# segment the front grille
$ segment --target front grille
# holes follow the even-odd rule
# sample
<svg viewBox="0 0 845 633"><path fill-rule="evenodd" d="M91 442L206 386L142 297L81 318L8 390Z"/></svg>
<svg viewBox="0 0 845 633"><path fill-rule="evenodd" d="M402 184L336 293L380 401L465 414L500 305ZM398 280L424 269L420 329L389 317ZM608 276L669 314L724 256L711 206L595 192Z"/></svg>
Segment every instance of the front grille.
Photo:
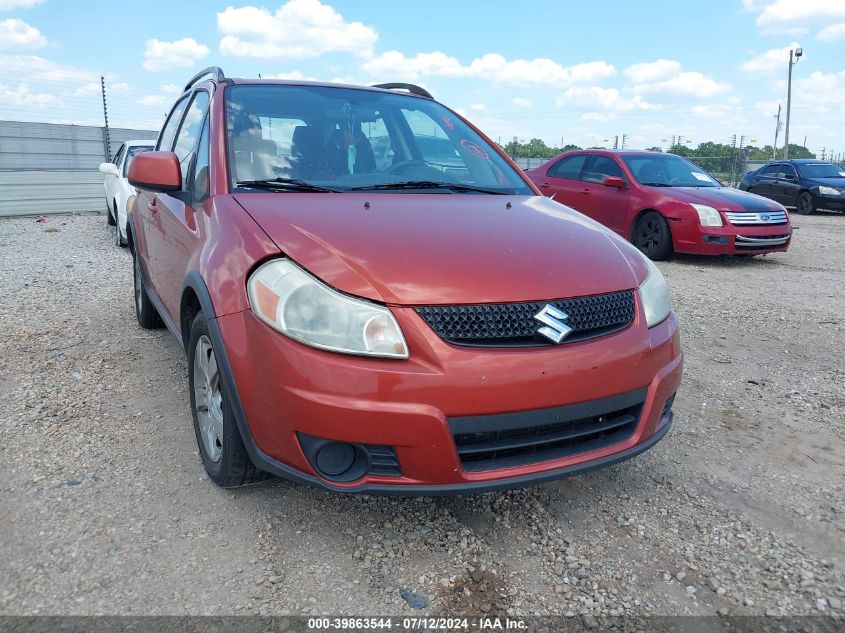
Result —
<svg viewBox="0 0 845 633"><path fill-rule="evenodd" d="M549 340L536 332L544 325L533 317L545 306L546 302L419 307L415 310L440 337L450 343L473 346L528 346L554 344ZM632 322L635 308L634 291L629 290L607 294L551 301L547 303L569 315L565 322L572 330L562 343L580 341L622 330Z"/></svg>
<svg viewBox="0 0 845 633"><path fill-rule="evenodd" d="M737 235L735 238L735 246L738 248L751 249L763 249L781 246L787 243L791 236L789 235L779 235L752 237Z"/></svg>
<svg viewBox="0 0 845 633"><path fill-rule="evenodd" d="M643 389L618 396L575 405L506 414L450 418L449 422L462 467L467 471L480 471L504 468L563 458L595 450L625 441L632 436L638 423L647 391Z"/></svg>
<svg viewBox="0 0 845 633"><path fill-rule="evenodd" d="M725 212L725 215L730 223L734 225L748 226L776 224L786 224L788 217L786 211L773 211L771 212L762 212L758 213L752 212Z"/></svg>

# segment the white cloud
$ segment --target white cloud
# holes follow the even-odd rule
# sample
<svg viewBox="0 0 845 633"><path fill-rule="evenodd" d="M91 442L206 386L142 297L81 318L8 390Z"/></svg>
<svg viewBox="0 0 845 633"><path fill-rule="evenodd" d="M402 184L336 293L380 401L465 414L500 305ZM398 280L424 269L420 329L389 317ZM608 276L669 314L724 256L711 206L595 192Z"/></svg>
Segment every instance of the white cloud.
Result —
<svg viewBox="0 0 845 633"><path fill-rule="evenodd" d="M681 65L678 61L662 59L656 60L658 61L633 64L624 70L624 74L634 83L641 83L652 82L676 75L681 72Z"/></svg>
<svg viewBox="0 0 845 633"><path fill-rule="evenodd" d="M817 35L817 39L827 42L834 42L845 38L845 22L841 22L843 23L831 24L823 28Z"/></svg>
<svg viewBox="0 0 845 633"><path fill-rule="evenodd" d="M793 100L793 109L797 106L819 111L824 110L826 106L836 106L837 112L841 111L842 97L845 92L845 70L837 72L827 73L819 71L813 72L809 77L794 79ZM830 138L835 138L833 133Z"/></svg>
<svg viewBox="0 0 845 633"><path fill-rule="evenodd" d="M0 49L36 49L41 48L47 45L47 38L36 28L19 19L11 18L10 19L0 20Z"/></svg>
<svg viewBox="0 0 845 633"><path fill-rule="evenodd" d="M302 72L298 70L292 70L294 71L274 74L262 74L262 78L267 79L273 79L297 81L318 81L316 78L307 76Z"/></svg>
<svg viewBox="0 0 845 633"><path fill-rule="evenodd" d="M6 106L31 108L32 107L45 106L54 103L56 99L55 95L48 93L35 93L27 86L22 84L14 88L0 84L0 103Z"/></svg>
<svg viewBox="0 0 845 633"><path fill-rule="evenodd" d="M616 114L607 112L585 112L580 116L580 120L584 121L593 122L606 122L612 120L616 118Z"/></svg>
<svg viewBox="0 0 845 633"><path fill-rule="evenodd" d="M171 42L154 39L146 40L145 60L142 65L146 70L157 71L172 68L184 68L194 66L197 61L207 56L209 52L209 48L192 38L185 38Z"/></svg>
<svg viewBox="0 0 845 633"><path fill-rule="evenodd" d="M15 9L23 9L32 7L40 4L45 0L0 0L0 11L9 11Z"/></svg>
<svg viewBox="0 0 845 633"><path fill-rule="evenodd" d="M593 108L598 108L609 111L616 111L623 112L637 110L659 110L662 106L644 101L641 96L635 95L630 98L623 97L617 88L605 88L597 86L572 86L556 99L558 105L569 105L573 104Z"/></svg>
<svg viewBox="0 0 845 633"><path fill-rule="evenodd" d="M0 54L0 68L4 68L4 77L23 81L36 78L41 83L59 82L66 83L70 82L83 84L96 82L100 82L100 74L94 71L57 63L39 56L29 55L20 55Z"/></svg>
<svg viewBox="0 0 845 633"><path fill-rule="evenodd" d="M160 86L162 91L168 94L172 94L177 95L181 94L183 91L181 86L174 84L163 84Z"/></svg>
<svg viewBox="0 0 845 633"><path fill-rule="evenodd" d="M486 110L486 105L482 103L475 103L468 106L468 109L472 111L479 112Z"/></svg>
<svg viewBox="0 0 845 633"><path fill-rule="evenodd" d="M633 85L633 91L640 93L663 93L685 95L706 98L720 94L730 89L730 84L720 83L701 73L692 71L678 73L678 74L662 81Z"/></svg>
<svg viewBox="0 0 845 633"><path fill-rule="evenodd" d="M234 56L264 58L291 58L298 59L317 56L331 52L348 52L363 57L369 57L378 38L376 30L359 22L348 22L332 7L317 0L290 0L273 13L263 8L248 6L237 8L230 6L217 15L218 30L222 36L219 46L221 53Z"/></svg>
<svg viewBox="0 0 845 633"><path fill-rule="evenodd" d="M516 106L522 108L526 108L531 107L532 103L530 99L522 97L517 97L512 99L512 103Z"/></svg>
<svg viewBox="0 0 845 633"><path fill-rule="evenodd" d="M840 0L776 0L766 3L759 0L747 3L746 8L753 11L760 11L755 22L763 33L786 33L799 34L806 33L812 29L823 26L834 20L838 22L845 18L845 3Z"/></svg>
<svg viewBox="0 0 845 633"><path fill-rule="evenodd" d="M788 70L789 55L789 51L801 47L796 41L782 48L772 49L755 55L741 65L742 70L748 72L767 74L777 74L784 73Z"/></svg>
<svg viewBox="0 0 845 633"><path fill-rule="evenodd" d="M171 103L171 99L164 96L158 95L147 95L137 101L138 104L144 106L154 106L158 107L165 106Z"/></svg>
<svg viewBox="0 0 845 633"><path fill-rule="evenodd" d="M597 82L613 75L616 71L612 65L602 61L596 61L565 67L547 58L508 60L498 53L489 53L473 60L467 65L462 65L459 60L439 51L416 54L413 58L393 49L363 63L364 70L373 75L388 78L399 78L414 80L421 76L466 77L484 79L504 84L525 86L535 84L553 84L560 85Z"/></svg>

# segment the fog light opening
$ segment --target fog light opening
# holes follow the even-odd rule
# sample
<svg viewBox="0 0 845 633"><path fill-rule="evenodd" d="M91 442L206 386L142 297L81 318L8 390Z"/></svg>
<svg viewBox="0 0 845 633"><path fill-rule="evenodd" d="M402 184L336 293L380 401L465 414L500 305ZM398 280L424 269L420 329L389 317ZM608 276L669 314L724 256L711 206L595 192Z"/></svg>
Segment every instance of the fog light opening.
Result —
<svg viewBox="0 0 845 633"><path fill-rule="evenodd" d="M328 477L336 477L343 474L351 468L355 460L356 454L354 446L347 443L331 442L322 446L317 452L315 458L315 466L321 473Z"/></svg>

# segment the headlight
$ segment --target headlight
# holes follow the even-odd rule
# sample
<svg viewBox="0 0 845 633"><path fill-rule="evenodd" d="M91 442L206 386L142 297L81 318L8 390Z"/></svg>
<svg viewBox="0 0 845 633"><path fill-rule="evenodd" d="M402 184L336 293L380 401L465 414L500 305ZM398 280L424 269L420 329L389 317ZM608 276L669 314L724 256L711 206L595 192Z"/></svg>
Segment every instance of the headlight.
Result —
<svg viewBox="0 0 845 633"><path fill-rule="evenodd" d="M700 223L703 226L708 226L719 227L723 226L721 216L717 210L710 206L698 204L691 204L698 214Z"/></svg>
<svg viewBox="0 0 845 633"><path fill-rule="evenodd" d="M834 188L826 186L818 186L818 190L821 195L836 196L841 196L842 194L840 191Z"/></svg>
<svg viewBox="0 0 845 633"><path fill-rule="evenodd" d="M644 257L648 270L648 276L639 287L639 291L645 314L647 324L649 328L658 324L667 318L670 312L670 295L668 287L662 274L655 264L649 258Z"/></svg>
<svg viewBox="0 0 845 633"><path fill-rule="evenodd" d="M342 294L323 283L286 258L263 263L249 278L247 286L251 308L260 319L286 336L316 348L351 354L395 358L408 358L408 350L399 326L389 308Z"/></svg>

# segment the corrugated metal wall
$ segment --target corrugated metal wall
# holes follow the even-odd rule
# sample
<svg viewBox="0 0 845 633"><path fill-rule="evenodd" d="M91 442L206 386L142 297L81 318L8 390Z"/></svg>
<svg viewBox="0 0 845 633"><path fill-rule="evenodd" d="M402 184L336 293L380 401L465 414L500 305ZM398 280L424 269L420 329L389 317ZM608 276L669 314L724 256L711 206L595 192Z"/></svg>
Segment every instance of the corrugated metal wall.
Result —
<svg viewBox="0 0 845 633"><path fill-rule="evenodd" d="M100 127L0 121L0 216L79 212L105 211L103 177L98 170L99 164L105 161L104 129ZM122 142L132 139L156 139L158 131L109 128L110 153L113 157Z"/></svg>

